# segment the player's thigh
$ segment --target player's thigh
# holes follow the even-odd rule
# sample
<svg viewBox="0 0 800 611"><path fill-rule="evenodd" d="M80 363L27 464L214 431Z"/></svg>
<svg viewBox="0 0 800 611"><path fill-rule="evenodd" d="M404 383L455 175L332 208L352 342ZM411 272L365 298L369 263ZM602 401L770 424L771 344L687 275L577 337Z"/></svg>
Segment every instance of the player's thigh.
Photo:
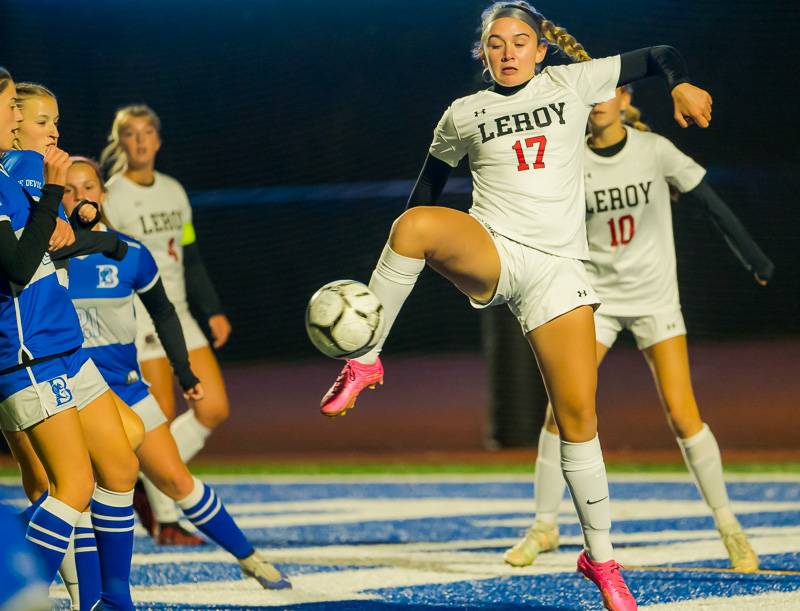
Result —
<svg viewBox="0 0 800 611"><path fill-rule="evenodd" d="M144 378L150 385L150 393L155 397L166 417L170 420L174 419L176 408L173 375L173 371L167 358L157 358L145 360L140 362L140 367Z"/></svg>
<svg viewBox="0 0 800 611"><path fill-rule="evenodd" d="M177 447L167 424L165 423L148 432L137 452L142 472L163 492L175 500L183 499L192 492L194 481L188 469L180 457Z"/></svg>
<svg viewBox="0 0 800 611"><path fill-rule="evenodd" d="M144 439L145 431L145 427L141 418L117 395L112 390L112 397L118 411L127 438L130 446L134 451L140 446Z"/></svg>
<svg viewBox="0 0 800 611"><path fill-rule="evenodd" d="M35 452L41 461L50 483L50 494L74 508L81 511L87 507L94 487L94 481L89 454L77 409L68 409L34 425L25 431Z"/></svg>
<svg viewBox="0 0 800 611"><path fill-rule="evenodd" d="M487 302L493 297L500 275L500 258L493 240L486 228L473 217L463 212L444 207L432 206L422 206L409 209L395 221L390 237L390 246L400 254L412 253L419 258L424 258L433 269L449 280L461 291L477 302Z"/></svg>
<svg viewBox="0 0 800 611"><path fill-rule="evenodd" d="M129 443L119 412L111 391L107 391L95 399L80 411L80 419L93 468L99 485L114 491L126 491L133 488L138 470L138 462Z"/></svg>
<svg viewBox="0 0 800 611"><path fill-rule="evenodd" d="M227 419L229 412L229 402L227 392L221 370L215 355L211 348L206 346L190 350L189 357L192 369L201 382L204 392L204 398L198 401L192 401L191 405L194 410L199 421L208 428L214 428Z"/></svg>
<svg viewBox="0 0 800 611"><path fill-rule="evenodd" d="M657 343L644 349L643 354L653 374L656 386L665 409L672 420L679 434L684 438L699 432L702 425L697 404L692 386L686 336L680 335Z"/></svg>
<svg viewBox="0 0 800 611"><path fill-rule="evenodd" d="M19 466L24 490L29 500L34 501L50 489L47 474L39 458L36 454L30 441L25 433L20 431L4 431L4 435L12 454Z"/></svg>
<svg viewBox="0 0 800 611"><path fill-rule="evenodd" d="M545 418L545 426L548 431L554 434L558 434L558 428L557 424L551 403L548 401ZM599 367L609 350L607 346L599 342L596 342L596 348L597 366Z"/></svg>
<svg viewBox="0 0 800 611"><path fill-rule="evenodd" d="M597 378L597 359L594 329L593 310L591 306L580 306L530 331L527 336L539 365L562 438L570 442L584 442L592 439L596 433L595 397Z"/></svg>

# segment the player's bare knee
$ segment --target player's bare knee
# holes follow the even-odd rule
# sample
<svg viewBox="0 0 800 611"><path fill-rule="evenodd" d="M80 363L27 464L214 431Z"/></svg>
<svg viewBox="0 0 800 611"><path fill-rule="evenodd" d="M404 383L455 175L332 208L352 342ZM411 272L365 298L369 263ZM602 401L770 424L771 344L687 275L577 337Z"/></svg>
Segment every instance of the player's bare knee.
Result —
<svg viewBox="0 0 800 611"><path fill-rule="evenodd" d="M581 443L593 439L597 432L597 419L593 402L565 401L554 406L558 421L557 431L563 440L574 443Z"/></svg>
<svg viewBox="0 0 800 611"><path fill-rule="evenodd" d="M140 447L144 440L145 436L145 428L141 419L137 417L128 419L124 422L125 433L132 450L135 451Z"/></svg>
<svg viewBox="0 0 800 611"><path fill-rule="evenodd" d="M102 487L115 492L124 492L133 488L137 478L139 467L139 462L133 452L128 452L117 456L104 463L101 467L97 469L97 483Z"/></svg>
<svg viewBox="0 0 800 611"><path fill-rule="evenodd" d="M70 473L68 477L60 478L56 476L50 486L50 494L71 507L79 511L83 511L88 506L95 488L95 482L90 468Z"/></svg>
<svg viewBox="0 0 800 611"><path fill-rule="evenodd" d="M198 421L204 426L209 429L215 429L227 420L229 416L229 404L227 399L220 399L209 403L205 403L200 407L195 407L195 414Z"/></svg>
<svg viewBox="0 0 800 611"><path fill-rule="evenodd" d="M399 254L414 258L425 258L426 246L431 226L431 215L429 207L422 206L409 209L396 219L390 231L389 244L392 249Z"/></svg>

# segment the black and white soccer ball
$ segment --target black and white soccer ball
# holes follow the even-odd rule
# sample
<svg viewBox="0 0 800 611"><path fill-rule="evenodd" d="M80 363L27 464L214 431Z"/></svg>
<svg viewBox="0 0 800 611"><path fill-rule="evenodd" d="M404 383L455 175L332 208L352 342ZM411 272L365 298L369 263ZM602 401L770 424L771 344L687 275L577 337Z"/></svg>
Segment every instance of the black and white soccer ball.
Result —
<svg viewBox="0 0 800 611"><path fill-rule="evenodd" d="M383 308L379 300L365 284L354 280L339 280L324 285L311 297L306 312L306 329L312 344L328 357L346 359L358 357L370 351L378 342L383 332L384 324Z"/></svg>

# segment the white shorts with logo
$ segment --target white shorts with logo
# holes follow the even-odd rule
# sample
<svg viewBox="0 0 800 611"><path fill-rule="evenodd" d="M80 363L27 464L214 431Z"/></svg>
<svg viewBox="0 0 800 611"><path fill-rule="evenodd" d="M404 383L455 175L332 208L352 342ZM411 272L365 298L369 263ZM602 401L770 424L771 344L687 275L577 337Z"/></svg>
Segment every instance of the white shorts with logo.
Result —
<svg viewBox="0 0 800 611"><path fill-rule="evenodd" d="M71 408L80 410L110 389L92 360L83 349L79 349L74 353L37 364L0 376L0 429L13 432L25 430L54 415Z"/></svg>
<svg viewBox="0 0 800 611"><path fill-rule="evenodd" d="M149 392L145 398L130 406L133 411L140 417L144 425L145 433L149 432L168 421L155 398Z"/></svg>
<svg viewBox="0 0 800 611"><path fill-rule="evenodd" d="M686 328L680 307L645 316L613 316L604 313L602 306L595 314L596 341L609 348L612 347L619 333L624 329L629 329L633 335L639 350L643 350L668 339L686 334Z"/></svg>
<svg viewBox="0 0 800 611"><path fill-rule="evenodd" d="M135 342L139 362L167 357L162 345L158 337L152 320L137 297L136 301L137 333ZM191 351L208 345L208 341L196 321L185 307L176 306L176 308L186 342L187 350Z"/></svg>
<svg viewBox="0 0 800 611"><path fill-rule="evenodd" d="M579 260L552 255L509 239L497 233L485 223L477 219L486 228L493 240L500 259L500 277L495 295L489 303L480 303L470 300L472 306L478 309L506 303L520 323L525 334L542 325L580 306L589 305L595 309L601 304L591 284L583 263Z"/></svg>

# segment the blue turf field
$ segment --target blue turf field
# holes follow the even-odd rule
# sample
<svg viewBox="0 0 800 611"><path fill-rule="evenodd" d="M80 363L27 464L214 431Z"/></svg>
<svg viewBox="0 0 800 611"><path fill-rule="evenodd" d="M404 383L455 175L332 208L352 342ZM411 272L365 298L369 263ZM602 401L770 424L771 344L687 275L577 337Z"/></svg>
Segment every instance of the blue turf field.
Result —
<svg viewBox="0 0 800 611"><path fill-rule="evenodd" d="M483 476L325 477L277 477L211 479L229 509L254 543L292 576L295 587L291 592L264 592L251 580L242 580L238 567L225 553L210 545L191 549L156 547L139 532L132 576L135 600L145 609L253 609L271 607L309 610L378 609L603 609L594 586L573 572L580 544L578 525L568 500L562 504L562 546L558 552L542 555L533 568L517 569L503 565L501 555L530 523L532 484L519 477ZM628 566L627 580L641 607L664 610L739 609L800 609L800 477L735 477L729 487L734 506L762 559L763 572L749 575L724 572L728 560L705 506L689 478L674 476L615 477L611 487L615 545L619 561ZM0 485L0 501L23 502L20 488L8 482ZM63 598L64 590L55 586L52 594ZM68 608L62 599L59 609Z"/></svg>

